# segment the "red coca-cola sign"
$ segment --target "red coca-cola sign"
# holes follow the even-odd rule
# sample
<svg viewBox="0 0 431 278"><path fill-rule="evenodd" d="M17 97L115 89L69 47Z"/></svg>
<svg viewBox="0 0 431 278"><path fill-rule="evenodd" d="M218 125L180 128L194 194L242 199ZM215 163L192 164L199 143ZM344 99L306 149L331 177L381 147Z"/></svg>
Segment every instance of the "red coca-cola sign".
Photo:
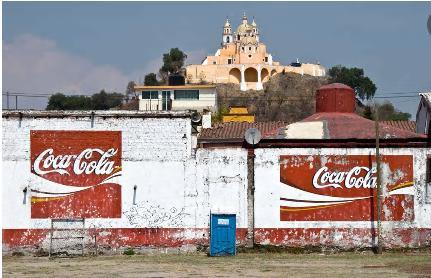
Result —
<svg viewBox="0 0 431 278"><path fill-rule="evenodd" d="M369 155L323 155L319 156L313 155L285 155L280 157L280 179L281 183L280 210L280 221L317 221L321 220L344 221L353 221L376 220L377 212L377 172L375 160L375 156ZM413 159L411 155L382 155L381 160L381 171L383 195L383 220L394 221L413 220Z"/></svg>
<svg viewBox="0 0 431 278"><path fill-rule="evenodd" d="M32 218L69 218L73 217L94 218L110 218L121 217L121 188L118 182L118 178L121 174L121 131L65 131L39 130L30 132L31 149L31 171L34 175L34 182L31 186L32 201L31 214Z"/></svg>

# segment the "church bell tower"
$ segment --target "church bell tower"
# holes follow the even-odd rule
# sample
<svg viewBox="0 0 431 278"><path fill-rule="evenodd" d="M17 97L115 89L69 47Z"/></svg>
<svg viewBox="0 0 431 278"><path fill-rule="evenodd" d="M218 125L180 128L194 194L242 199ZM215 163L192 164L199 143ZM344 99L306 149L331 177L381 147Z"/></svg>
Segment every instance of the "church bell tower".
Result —
<svg viewBox="0 0 431 278"><path fill-rule="evenodd" d="M223 34L222 43L223 47L225 45L233 42L233 38L231 25L228 18L227 18L223 28Z"/></svg>

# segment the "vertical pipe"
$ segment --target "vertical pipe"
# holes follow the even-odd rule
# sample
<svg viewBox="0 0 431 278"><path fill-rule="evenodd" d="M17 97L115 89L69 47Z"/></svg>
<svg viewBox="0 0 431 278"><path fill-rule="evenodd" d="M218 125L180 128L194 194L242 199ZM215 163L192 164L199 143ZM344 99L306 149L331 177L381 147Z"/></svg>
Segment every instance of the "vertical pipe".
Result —
<svg viewBox="0 0 431 278"><path fill-rule="evenodd" d="M378 108L379 107L375 106L375 122L376 144L376 157L377 179L377 231L378 237L377 248L377 252L378 254L382 254L382 225L381 221L382 201L382 195L381 172L380 165L379 142L379 121Z"/></svg>
<svg viewBox="0 0 431 278"><path fill-rule="evenodd" d="M254 148L253 146L248 149L247 162L247 167L248 173L247 178L248 182L247 195L248 228L247 235L247 247L254 247L255 238L254 209L254 192L255 188L254 181L254 161L255 157Z"/></svg>
<svg viewBox="0 0 431 278"><path fill-rule="evenodd" d="M136 195L137 185L134 186L133 201L133 205L137 204L136 203Z"/></svg>
<svg viewBox="0 0 431 278"><path fill-rule="evenodd" d="M50 235L50 239L49 254L49 258L51 258L52 253L52 249L53 233L53 222L51 218L51 224Z"/></svg>
<svg viewBox="0 0 431 278"><path fill-rule="evenodd" d="M26 204L27 196L27 188L26 186L23 190L23 204Z"/></svg>

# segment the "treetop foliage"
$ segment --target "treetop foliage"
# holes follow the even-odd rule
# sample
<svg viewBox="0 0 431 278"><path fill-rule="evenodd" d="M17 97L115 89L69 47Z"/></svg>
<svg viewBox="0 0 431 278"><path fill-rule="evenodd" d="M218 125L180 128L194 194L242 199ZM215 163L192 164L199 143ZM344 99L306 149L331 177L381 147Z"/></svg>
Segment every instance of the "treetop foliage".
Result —
<svg viewBox="0 0 431 278"><path fill-rule="evenodd" d="M178 48L171 48L169 52L163 54L163 64L158 73L158 77L161 79L160 82L157 79L157 75L154 73L150 73L145 75L145 79L144 84L147 86L153 86L161 84L166 84L168 79L169 74L175 74L180 72L184 65L187 55L182 51Z"/></svg>
<svg viewBox="0 0 431 278"><path fill-rule="evenodd" d="M376 108L377 108L378 113L378 117L380 121L387 121L394 120L392 121L403 120L410 120L411 116L411 114L409 113L403 112L395 108L393 104L389 101L385 101L385 102L376 104L376 107L372 107L373 106L369 105L365 106L362 116L369 119L374 120L376 119Z"/></svg>
<svg viewBox="0 0 431 278"><path fill-rule="evenodd" d="M377 89L376 85L373 82L370 78L364 75L364 70L360 68L352 67L354 68L349 68L339 65L329 68L329 72L328 72L332 82L336 82L345 84L351 87L355 90L356 95L362 100L367 100L372 99Z"/></svg>
<svg viewBox="0 0 431 278"><path fill-rule="evenodd" d="M107 110L111 108L119 106L122 102L124 95L119 93L107 93L103 90L99 93L94 94L91 96L85 96L81 95L73 96L67 96L63 94L59 93L50 96L46 110Z"/></svg>

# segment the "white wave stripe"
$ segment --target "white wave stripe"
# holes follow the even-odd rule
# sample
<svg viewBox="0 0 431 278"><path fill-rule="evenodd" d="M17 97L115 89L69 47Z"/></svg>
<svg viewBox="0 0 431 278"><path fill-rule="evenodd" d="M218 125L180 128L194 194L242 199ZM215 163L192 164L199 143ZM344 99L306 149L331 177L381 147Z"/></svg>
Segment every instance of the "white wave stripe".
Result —
<svg viewBox="0 0 431 278"><path fill-rule="evenodd" d="M57 183L51 181L34 174L32 176L31 189L33 190L42 191L40 192L36 192L32 191L32 196L41 198L56 197L63 197L71 195L76 193L96 186L102 184L109 183L114 178L116 178L112 176L117 175L122 173L118 172L110 176L100 183L96 185L88 186L73 186L65 185Z"/></svg>
<svg viewBox="0 0 431 278"><path fill-rule="evenodd" d="M327 202L344 201L350 201L363 199L369 197L349 197L351 198L336 197L312 193L296 188L280 182L280 197L288 199L295 199L307 201L323 201Z"/></svg>
<svg viewBox="0 0 431 278"><path fill-rule="evenodd" d="M389 195L415 195L414 188L413 186L409 186L409 187L400 188L389 192Z"/></svg>
<svg viewBox="0 0 431 278"><path fill-rule="evenodd" d="M323 206L332 205L349 203L354 201L355 200L336 202L313 203L309 202L302 202L294 201L280 200L280 206L295 207L299 208L308 207L312 207Z"/></svg>

